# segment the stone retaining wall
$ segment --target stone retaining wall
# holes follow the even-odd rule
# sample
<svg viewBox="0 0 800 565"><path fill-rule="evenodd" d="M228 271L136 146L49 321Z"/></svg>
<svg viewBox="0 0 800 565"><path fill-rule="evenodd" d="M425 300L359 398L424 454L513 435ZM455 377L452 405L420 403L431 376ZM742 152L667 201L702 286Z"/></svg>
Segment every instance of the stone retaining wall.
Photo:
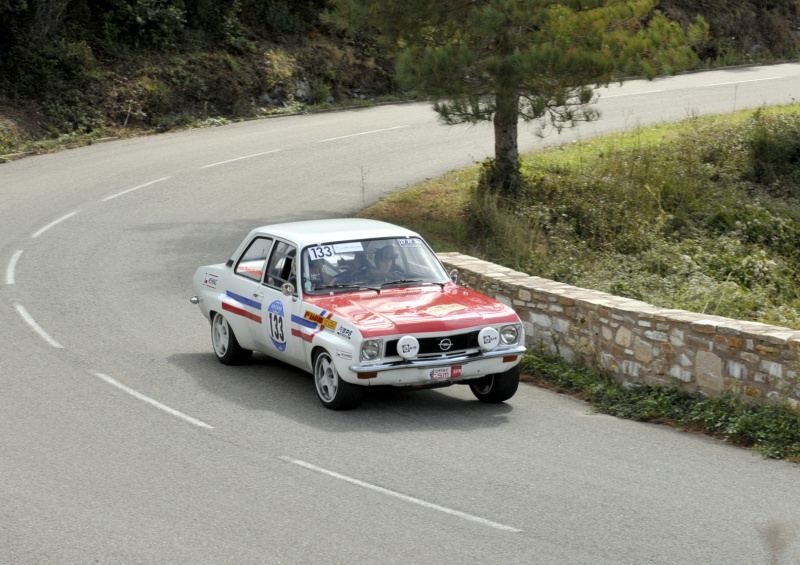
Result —
<svg viewBox="0 0 800 565"><path fill-rule="evenodd" d="M656 307L646 303L531 276L459 253L443 253L438 255L448 269L457 268L461 279L471 287L513 307L522 319L529 345L542 344L547 351L570 361L595 364L609 371L623 382L653 385L669 385L716 395L729 391L753 397L785 398L796 407L800 407L800 388L797 381L800 368L800 331L769 325Z"/></svg>

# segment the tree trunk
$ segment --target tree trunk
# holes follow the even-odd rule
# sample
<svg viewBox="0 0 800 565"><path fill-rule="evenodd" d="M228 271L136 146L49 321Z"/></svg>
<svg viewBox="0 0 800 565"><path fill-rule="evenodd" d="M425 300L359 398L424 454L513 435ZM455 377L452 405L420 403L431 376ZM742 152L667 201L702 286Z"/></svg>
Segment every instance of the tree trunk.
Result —
<svg viewBox="0 0 800 565"><path fill-rule="evenodd" d="M499 194L513 201L520 195L521 185L521 176L518 151L518 141L519 95L515 93L508 94L498 93L496 97L496 107L493 121L495 137L495 175L493 181L493 189Z"/></svg>

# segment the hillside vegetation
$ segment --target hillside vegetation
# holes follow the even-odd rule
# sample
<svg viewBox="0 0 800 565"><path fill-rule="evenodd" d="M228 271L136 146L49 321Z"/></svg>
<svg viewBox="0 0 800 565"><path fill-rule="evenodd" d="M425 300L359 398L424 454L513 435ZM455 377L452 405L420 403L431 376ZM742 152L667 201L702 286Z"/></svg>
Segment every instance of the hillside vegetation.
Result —
<svg viewBox="0 0 800 565"><path fill-rule="evenodd" d="M379 99L414 96L396 89L392 57L374 36L343 37L322 22L320 15L329 7L329 0L239 0L230 3L172 0L94 3L87 0L58 0L42 4L10 0L0 3L0 149L0 155L47 151L111 136L132 136L178 128L220 125L230 121L328 108L332 105L363 104ZM671 18L686 24L701 14L711 25L711 38L696 48L703 67L790 59L797 56L800 9L796 0L703 0L661 0L660 9Z"/></svg>
<svg viewBox="0 0 800 565"><path fill-rule="evenodd" d="M362 212L364 216L396 221L422 232L438 250L457 250L541 277L640 300L660 306L767 323L800 329L800 138L800 107L741 112L731 116L698 118L524 155L523 170L527 191L523 202L510 209L480 187L481 166L457 172L401 192Z"/></svg>
<svg viewBox="0 0 800 565"><path fill-rule="evenodd" d="M800 275L797 268L800 245L800 105L704 118L619 134L524 156L525 204L510 209L481 190L482 164L403 190L361 212L360 216L396 222L421 232L438 251L460 251L546 278L643 300L657 305L800 328ZM524 380L589 401L593 410L623 418L669 425L756 450L766 457L800 462L800 413L788 403L726 394L718 398L667 386L625 386L597 367L577 366L533 348L523 357Z"/></svg>

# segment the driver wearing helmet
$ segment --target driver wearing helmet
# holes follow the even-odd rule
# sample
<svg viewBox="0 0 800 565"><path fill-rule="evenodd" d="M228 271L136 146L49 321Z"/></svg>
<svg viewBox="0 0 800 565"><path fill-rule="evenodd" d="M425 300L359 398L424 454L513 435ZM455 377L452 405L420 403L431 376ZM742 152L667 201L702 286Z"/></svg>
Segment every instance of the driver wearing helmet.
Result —
<svg viewBox="0 0 800 565"><path fill-rule="evenodd" d="M386 245L376 251L374 256L375 268L371 270L370 277L374 279L386 281L393 276L397 276L402 275L402 270L396 262L398 254L395 248L391 245Z"/></svg>
<svg viewBox="0 0 800 565"><path fill-rule="evenodd" d="M336 275L332 274L325 268L327 264L324 259L317 259L315 260L310 260L309 263L308 275L305 280L305 290L308 291L318 288L333 285L336 279Z"/></svg>

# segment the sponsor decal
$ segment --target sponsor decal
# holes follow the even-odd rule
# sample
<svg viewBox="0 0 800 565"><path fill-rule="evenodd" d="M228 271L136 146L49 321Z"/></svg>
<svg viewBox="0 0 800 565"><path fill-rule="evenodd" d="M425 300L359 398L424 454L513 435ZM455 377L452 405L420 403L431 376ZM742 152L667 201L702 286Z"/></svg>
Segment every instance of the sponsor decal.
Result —
<svg viewBox="0 0 800 565"><path fill-rule="evenodd" d="M206 273L203 280L203 285L212 288L216 289L218 282L218 275L211 273Z"/></svg>
<svg viewBox="0 0 800 565"><path fill-rule="evenodd" d="M336 332L336 334L350 340L352 336L353 330L345 327L343 326L339 326Z"/></svg>
<svg viewBox="0 0 800 565"><path fill-rule="evenodd" d="M462 310L468 308L464 305L460 304L445 304L429 307L425 312L433 316L443 316L450 313Z"/></svg>
<svg viewBox="0 0 800 565"><path fill-rule="evenodd" d="M454 366L452 367L443 367L435 368L430 371L429 376L431 380L436 380L450 378L459 378L462 374L462 366Z"/></svg>
<svg viewBox="0 0 800 565"><path fill-rule="evenodd" d="M405 239L397 239L398 244L402 247L422 247L423 245L421 240L412 238Z"/></svg>
<svg viewBox="0 0 800 565"><path fill-rule="evenodd" d="M240 265L240 267L238 270L239 273L246 273L252 275L257 278L260 279L262 275L262 269L255 268L245 265Z"/></svg>
<svg viewBox="0 0 800 565"><path fill-rule="evenodd" d="M315 313L310 311L306 311L304 315L304 319L308 320L317 324L325 328L333 331L337 329L338 323L320 314Z"/></svg>
<svg viewBox="0 0 800 565"><path fill-rule="evenodd" d="M352 352L351 352L338 349L336 351L336 356L343 359L348 360L352 360L353 356Z"/></svg>
<svg viewBox="0 0 800 565"><path fill-rule="evenodd" d="M333 247L336 253L342 253L363 251L363 245L359 240L354 242L350 242L334 244Z"/></svg>
<svg viewBox="0 0 800 565"><path fill-rule="evenodd" d="M286 347L285 317L283 304L280 300L276 300L268 306L269 325L269 329L270 338L274 346L280 351L285 351Z"/></svg>

